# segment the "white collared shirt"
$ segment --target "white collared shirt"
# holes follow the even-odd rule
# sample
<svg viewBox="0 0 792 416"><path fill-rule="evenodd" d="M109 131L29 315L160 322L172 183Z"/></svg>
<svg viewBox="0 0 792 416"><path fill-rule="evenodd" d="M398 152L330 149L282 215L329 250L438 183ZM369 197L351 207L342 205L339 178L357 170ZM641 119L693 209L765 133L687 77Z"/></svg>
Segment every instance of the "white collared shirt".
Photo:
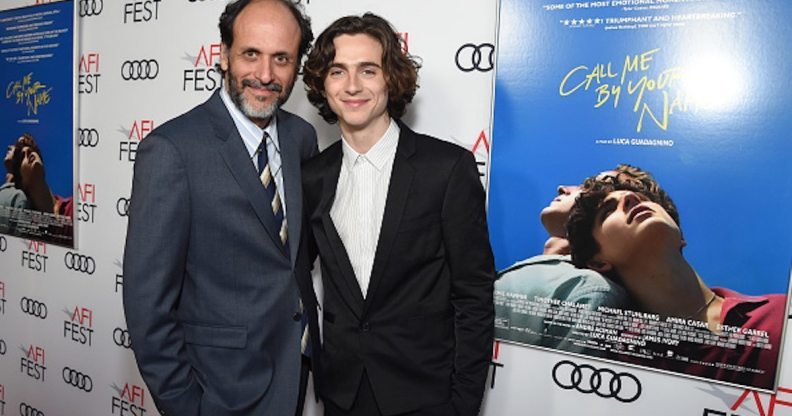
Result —
<svg viewBox="0 0 792 416"><path fill-rule="evenodd" d="M251 161L258 172L258 164L256 151L260 145L264 132L268 132L270 139L266 144L270 167L276 182L277 189L282 205L283 212L285 217L286 211L286 202L283 184L283 175L280 148L277 125L277 119L274 114L268 125L263 129L260 128L239 110L224 87L222 87L220 93L221 98L229 112L248 152Z"/></svg>
<svg viewBox="0 0 792 416"><path fill-rule="evenodd" d="M400 129L392 118L390 125L381 139L364 154L358 154L342 136L342 165L337 185L335 197L331 211L331 217L338 231L349 258L364 298L367 293L384 212L393 164L397 148Z"/></svg>

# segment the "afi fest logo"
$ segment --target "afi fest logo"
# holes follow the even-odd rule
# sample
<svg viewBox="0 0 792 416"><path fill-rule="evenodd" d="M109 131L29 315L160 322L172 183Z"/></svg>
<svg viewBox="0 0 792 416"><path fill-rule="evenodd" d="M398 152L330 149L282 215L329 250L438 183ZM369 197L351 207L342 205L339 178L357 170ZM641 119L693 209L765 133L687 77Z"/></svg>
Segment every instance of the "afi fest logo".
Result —
<svg viewBox="0 0 792 416"><path fill-rule="evenodd" d="M48 259L47 252L47 247L46 243L30 240L27 242L27 249L21 252L21 267L40 272L46 273L47 259Z"/></svg>
<svg viewBox="0 0 792 416"><path fill-rule="evenodd" d="M0 282L0 315L5 315L5 306L6 302L5 289L5 282L1 281Z"/></svg>
<svg viewBox="0 0 792 416"><path fill-rule="evenodd" d="M158 19L158 11L160 0L146 0L144 1L137 1L124 4L124 24L133 23L149 22Z"/></svg>
<svg viewBox="0 0 792 416"><path fill-rule="evenodd" d="M45 373L46 369L45 362L45 351L42 347L31 344L27 349L20 347L20 349L25 353L20 362L20 372L35 380L43 382L45 381Z"/></svg>
<svg viewBox="0 0 792 416"><path fill-rule="evenodd" d="M745 389L741 395L730 405L728 409L722 409L704 408L701 416L745 416L749 415L768 416L775 416L788 415L788 412L779 413L778 408L783 406L788 408L792 407L792 388L778 387L777 393L771 394L769 399L763 400L759 393L756 391ZM707 393L720 398L728 405L723 391L712 391ZM784 395L784 400L778 397ZM716 389L713 385L711 388Z"/></svg>
<svg viewBox="0 0 792 416"><path fill-rule="evenodd" d="M490 378L491 382L490 385L490 389L494 389L495 385L495 381L498 368L503 368L504 364L497 362L499 356L500 342L495 340L493 347L493 354L492 361L489 363L492 368L492 373Z"/></svg>
<svg viewBox="0 0 792 416"><path fill-rule="evenodd" d="M486 174L487 169L486 165L489 159L490 149L489 141L484 130L481 130L476 140L471 148L471 152L474 155L478 169L480 178L483 179Z"/></svg>
<svg viewBox="0 0 792 416"><path fill-rule="evenodd" d="M183 70L183 91L212 91L220 87L222 83L222 78L215 66L220 60L221 54L221 46L220 42L201 46L196 55L186 53L182 59L190 63L190 67Z"/></svg>
<svg viewBox="0 0 792 416"><path fill-rule="evenodd" d="M93 313L91 309L79 306L75 306L71 312L67 307L63 311L69 319L64 321L63 337L81 345L86 345L90 347L92 344L92 336L94 331L93 326Z"/></svg>
<svg viewBox="0 0 792 416"><path fill-rule="evenodd" d="M134 162L138 145L154 128L154 121L149 119L133 120L131 128L127 129L122 127L118 131L126 136L126 140L122 140L119 145L119 161L123 161Z"/></svg>
<svg viewBox="0 0 792 416"><path fill-rule="evenodd" d="M76 216L77 214L78 221L93 223L95 218L95 209L97 208L96 201L96 185L89 183L78 183L78 190L79 198Z"/></svg>
<svg viewBox="0 0 792 416"><path fill-rule="evenodd" d="M81 55L79 62L78 93L81 94L95 94L99 92L100 80L101 76L100 69L100 55L96 52L89 52Z"/></svg>
<svg viewBox="0 0 792 416"><path fill-rule="evenodd" d="M409 32L398 32L398 34L401 39L402 52L405 54L409 54Z"/></svg>
<svg viewBox="0 0 792 416"><path fill-rule="evenodd" d="M122 388L112 385L111 387L117 394L112 396L111 407L111 414L121 416L142 416L146 413L145 404L145 390L140 386L128 383Z"/></svg>

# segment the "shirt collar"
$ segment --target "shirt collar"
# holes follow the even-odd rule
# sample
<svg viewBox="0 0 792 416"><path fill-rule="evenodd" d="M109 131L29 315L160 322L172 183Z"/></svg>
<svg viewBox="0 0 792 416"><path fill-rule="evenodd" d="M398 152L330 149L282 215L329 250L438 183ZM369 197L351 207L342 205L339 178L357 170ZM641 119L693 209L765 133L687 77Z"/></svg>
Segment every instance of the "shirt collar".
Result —
<svg viewBox="0 0 792 416"><path fill-rule="evenodd" d="M390 161L396 152L400 130L397 123L391 118L389 126L383 136L364 154L360 154L351 147L342 134L342 148L344 165L351 167L361 155L379 171L383 169L388 161Z"/></svg>
<svg viewBox="0 0 792 416"><path fill-rule="evenodd" d="M267 132L270 136L278 152L280 151L278 134L277 133L277 118L274 114L268 126L263 129L259 128L256 124L241 112L238 107L234 104L224 86L221 87L220 96L225 106L229 112L236 127L251 158L254 157L263 137L263 132Z"/></svg>

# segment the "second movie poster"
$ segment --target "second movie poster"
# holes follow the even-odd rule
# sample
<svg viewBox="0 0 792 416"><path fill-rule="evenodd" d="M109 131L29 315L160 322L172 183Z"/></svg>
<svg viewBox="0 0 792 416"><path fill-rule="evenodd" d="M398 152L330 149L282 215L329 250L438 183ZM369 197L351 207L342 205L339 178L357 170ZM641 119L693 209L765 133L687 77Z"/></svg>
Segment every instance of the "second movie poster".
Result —
<svg viewBox="0 0 792 416"><path fill-rule="evenodd" d="M490 230L500 278L496 284L496 335L500 340L625 363L708 380L766 390L775 389L787 312L792 242L792 166L789 162L792 97L789 93L792 64L784 52L792 33L784 17L792 16L792 6L787 1L625 0L569 2L501 0L489 201Z"/></svg>

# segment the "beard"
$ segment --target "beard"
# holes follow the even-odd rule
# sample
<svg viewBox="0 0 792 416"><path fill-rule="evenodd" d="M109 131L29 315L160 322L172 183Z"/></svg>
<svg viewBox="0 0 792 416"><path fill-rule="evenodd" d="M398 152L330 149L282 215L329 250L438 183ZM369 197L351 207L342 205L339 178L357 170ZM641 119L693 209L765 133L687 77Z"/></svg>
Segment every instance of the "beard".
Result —
<svg viewBox="0 0 792 416"><path fill-rule="evenodd" d="M229 95L232 101L242 113L252 120L269 120L281 106L285 103L289 96L293 87L293 83L286 88L284 94L284 88L280 83L273 81L266 84L254 79L243 79L240 87L229 63L227 74L229 90ZM244 97L243 92L244 87L259 88L263 88L273 92L278 93L277 99L272 103L264 107L255 106ZM255 100L264 102L264 98Z"/></svg>

